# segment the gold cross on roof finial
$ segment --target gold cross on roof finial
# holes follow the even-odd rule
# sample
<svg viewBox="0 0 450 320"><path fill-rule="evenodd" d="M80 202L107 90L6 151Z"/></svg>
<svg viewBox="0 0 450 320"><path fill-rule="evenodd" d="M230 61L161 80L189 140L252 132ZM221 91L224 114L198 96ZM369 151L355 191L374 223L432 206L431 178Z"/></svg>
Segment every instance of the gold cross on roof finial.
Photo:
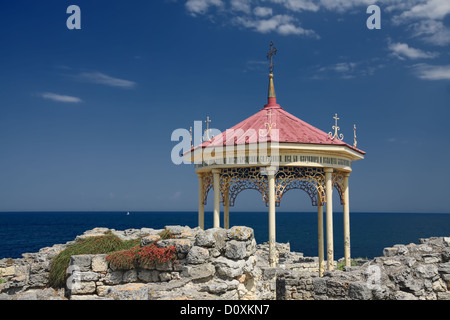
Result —
<svg viewBox="0 0 450 320"><path fill-rule="evenodd" d="M209 134L210 130L209 125L211 122L210 118L208 117L210 116L207 116L207 120L205 122L207 127L205 131L206 137L204 140L205 141L209 141L210 139Z"/></svg>
<svg viewBox="0 0 450 320"><path fill-rule="evenodd" d="M332 118L335 119L335 125L337 128L337 120L341 119L339 118L338 117L336 113L335 116Z"/></svg>
<svg viewBox="0 0 450 320"><path fill-rule="evenodd" d="M338 132L340 129L338 125L337 126L337 122L340 118L339 119L336 113L335 116L332 118L335 119L335 125L331 127L334 131L334 135L331 131L328 135L331 140L337 139L341 141L342 141L344 137L343 134L338 134Z"/></svg>
<svg viewBox="0 0 450 320"><path fill-rule="evenodd" d="M268 54L267 55L267 59L270 59L270 63L269 68L271 74L273 73L274 65L273 60L273 56L276 55L277 51L277 49L273 47L273 41L271 41L270 46L270 50Z"/></svg>

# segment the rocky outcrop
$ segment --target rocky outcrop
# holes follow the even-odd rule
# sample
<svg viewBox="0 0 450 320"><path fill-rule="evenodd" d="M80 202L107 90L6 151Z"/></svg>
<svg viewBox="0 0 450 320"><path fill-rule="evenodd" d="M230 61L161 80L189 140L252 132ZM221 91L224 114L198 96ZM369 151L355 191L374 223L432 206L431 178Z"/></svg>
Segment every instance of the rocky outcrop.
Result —
<svg viewBox="0 0 450 320"><path fill-rule="evenodd" d="M324 273L324 277L319 278L316 273L312 273L290 269L277 269L277 289L278 299L300 299L365 300L450 300L450 237L437 237L426 239L420 239L420 244L397 245L383 250L384 255L368 261L361 266L351 267L344 267L342 271L337 270Z"/></svg>
<svg viewBox="0 0 450 320"><path fill-rule="evenodd" d="M217 228L204 231L199 228L194 228L175 226L169 226L165 229L170 232L174 238L164 240L160 240L160 230L145 230L148 234L141 239L141 247L154 243L161 248L172 246L176 248L177 259L175 263L169 262L128 270L118 270L108 263L105 255L81 255L72 257L69 268L70 272L68 286L68 299L130 299L134 300L149 299L252 299L259 298L256 285L258 278L255 255L256 249L256 243L252 229L247 227L234 227L228 230Z"/></svg>
<svg viewBox="0 0 450 320"><path fill-rule="evenodd" d="M237 226L227 230L219 228L205 230L180 226L169 226L159 230L147 228L120 231L98 228L87 231L75 240L100 235L110 231L125 240L141 238L141 247L156 243L160 248L172 246L176 248L177 262L169 262L126 270L117 269L107 261L106 255L79 255L71 257L66 288L56 290L48 287L48 278L52 258L73 242L42 249L36 253L25 253L21 259L0 259L0 300L47 300L54 299L89 300L107 299L116 300L146 300L201 299L242 300L247 299L270 300L274 299L303 300L336 299L349 300L389 299L394 300L450 300L450 238L445 237L420 239L419 244L397 245L384 249L383 256L367 261L360 261L361 266L349 267L324 273L323 277L318 277L318 259L314 257L304 257L302 253L291 252L288 244L276 244L278 265L275 269L268 264L268 243L256 245L252 228ZM162 231L171 233L174 238L162 240L160 235Z"/></svg>

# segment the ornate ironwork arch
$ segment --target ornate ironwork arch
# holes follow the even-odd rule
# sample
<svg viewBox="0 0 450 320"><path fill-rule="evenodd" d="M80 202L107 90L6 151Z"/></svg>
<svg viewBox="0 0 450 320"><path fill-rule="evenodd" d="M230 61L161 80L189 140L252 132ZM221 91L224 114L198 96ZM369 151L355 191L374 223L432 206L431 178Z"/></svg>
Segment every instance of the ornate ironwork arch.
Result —
<svg viewBox="0 0 450 320"><path fill-rule="evenodd" d="M312 203L312 206L317 206L318 204L318 197L319 193L316 188L313 184L306 180L294 180L287 185L284 190L280 197L279 201L281 201L281 199L289 190L298 189L305 191L310 198Z"/></svg>
<svg viewBox="0 0 450 320"><path fill-rule="evenodd" d="M333 183L333 187L337 190L338 194L339 194L341 206L342 205L344 204L343 196L344 184L344 175L343 173L338 171L339 172L334 172L332 176Z"/></svg>
<svg viewBox="0 0 450 320"><path fill-rule="evenodd" d="M279 202L282 196L289 190L296 189L304 190L310 197L313 206L317 206L319 201L324 204L325 200L325 176L322 168L298 167L286 167L280 167L276 177L276 200Z"/></svg>
<svg viewBox="0 0 450 320"><path fill-rule="evenodd" d="M266 201L267 197L267 176L262 175L259 167L250 167L246 168L228 168L223 170L221 176L223 182L222 185L229 188L228 197L229 195L229 206L233 207L234 206L237 195L244 190L247 190L251 189L256 190L263 196L263 201ZM226 194L223 192L223 196Z"/></svg>
<svg viewBox="0 0 450 320"><path fill-rule="evenodd" d="M305 167L291 167L285 166L278 169L275 178L275 200L276 206L279 206L283 195L289 190L298 189L305 191L310 198L313 206L326 203L325 182L325 176L323 168ZM256 190L261 194L264 202L268 205L268 182L267 175L261 174L261 167L246 167L242 168L228 168L222 169L220 176L220 195L221 202L224 202L228 191L229 206L233 207L238 194L245 190ZM213 175L210 171L202 174L203 184L203 203L206 205L209 190L213 188L214 182ZM338 171L333 173L332 177L333 181L333 186L337 191L340 197L341 204L343 204L343 188L344 174Z"/></svg>
<svg viewBox="0 0 450 320"><path fill-rule="evenodd" d="M207 203L207 197L210 190L211 189L213 188L213 174L210 172L205 172L207 173L202 173L201 180L202 178L203 194L203 204L206 205Z"/></svg>

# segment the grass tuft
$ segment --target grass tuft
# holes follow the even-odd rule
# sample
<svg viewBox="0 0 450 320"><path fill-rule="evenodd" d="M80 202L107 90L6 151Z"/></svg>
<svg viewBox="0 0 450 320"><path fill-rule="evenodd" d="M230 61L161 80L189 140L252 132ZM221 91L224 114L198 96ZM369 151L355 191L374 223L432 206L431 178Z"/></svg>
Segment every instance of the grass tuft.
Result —
<svg viewBox="0 0 450 320"><path fill-rule="evenodd" d="M64 286L66 281L66 271L69 265L71 256L75 255L90 254L109 254L113 252L132 248L138 246L141 239L129 240L122 240L117 236L113 234L110 231L101 236L95 236L82 239L69 246L53 258L50 270L49 279L49 285L54 288L60 288Z"/></svg>

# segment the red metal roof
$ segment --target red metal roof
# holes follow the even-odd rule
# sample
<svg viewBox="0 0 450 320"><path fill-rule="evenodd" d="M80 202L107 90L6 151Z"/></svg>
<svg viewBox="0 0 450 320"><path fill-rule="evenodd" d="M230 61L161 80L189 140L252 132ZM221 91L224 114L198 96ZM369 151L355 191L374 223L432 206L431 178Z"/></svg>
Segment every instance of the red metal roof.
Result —
<svg viewBox="0 0 450 320"><path fill-rule="evenodd" d="M331 139L328 134L285 111L281 106L277 104L275 94L272 97L269 92L274 91L272 79L270 77L268 103L263 109L236 125L210 140L203 143L201 147L215 146L238 145L261 142L270 142L271 138L269 134L265 139L265 134L272 123L272 130L277 129L279 134L278 139L279 143L311 144L326 145L346 146L362 154L366 153L338 139ZM264 130L261 137L260 130ZM275 139L275 134L271 137Z"/></svg>

